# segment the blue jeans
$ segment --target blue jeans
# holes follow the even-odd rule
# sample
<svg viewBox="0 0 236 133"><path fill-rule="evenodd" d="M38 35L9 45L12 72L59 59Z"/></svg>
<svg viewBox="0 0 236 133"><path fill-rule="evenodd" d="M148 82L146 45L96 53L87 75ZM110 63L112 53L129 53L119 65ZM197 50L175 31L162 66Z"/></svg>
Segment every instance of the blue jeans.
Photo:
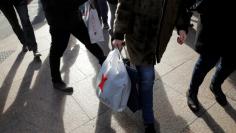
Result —
<svg viewBox="0 0 236 133"><path fill-rule="evenodd" d="M142 108L143 113L142 111L143 116L144 124L149 124L154 123L153 103L153 87L155 76L154 71L154 67L153 65L150 65L146 66L136 66L137 68L138 74L140 79L139 82L139 88L141 100Z"/></svg>
<svg viewBox="0 0 236 133"><path fill-rule="evenodd" d="M209 55L202 54L198 59L198 60L195 65L189 89L189 94L195 96L197 95L199 87L202 83L207 73L219 62L219 63L216 68L216 71L212 79L211 83L214 87L219 88L220 88L225 79L235 70L235 66L236 66L235 62L229 57L223 57L219 55L213 55L207 54Z"/></svg>

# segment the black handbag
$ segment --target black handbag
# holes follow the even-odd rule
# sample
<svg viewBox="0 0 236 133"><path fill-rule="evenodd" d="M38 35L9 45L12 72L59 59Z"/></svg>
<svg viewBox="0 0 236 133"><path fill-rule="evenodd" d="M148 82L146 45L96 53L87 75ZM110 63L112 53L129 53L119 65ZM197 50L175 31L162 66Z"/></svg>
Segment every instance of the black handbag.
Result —
<svg viewBox="0 0 236 133"><path fill-rule="evenodd" d="M126 67L126 69L128 73L129 77L131 81L131 90L127 105L130 110L134 113L138 110L142 109L141 108L140 96L138 83L139 79L137 70L131 67L129 59L123 59L124 63Z"/></svg>

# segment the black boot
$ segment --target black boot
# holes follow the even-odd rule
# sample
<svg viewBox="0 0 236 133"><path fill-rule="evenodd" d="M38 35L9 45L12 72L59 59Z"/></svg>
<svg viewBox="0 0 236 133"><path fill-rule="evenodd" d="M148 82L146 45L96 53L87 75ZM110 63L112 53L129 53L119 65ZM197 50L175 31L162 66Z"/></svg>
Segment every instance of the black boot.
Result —
<svg viewBox="0 0 236 133"><path fill-rule="evenodd" d="M228 105L226 104L228 103L225 95L222 91L221 87L214 87L212 83L210 86L210 89L214 95L217 102L222 106Z"/></svg>
<svg viewBox="0 0 236 133"><path fill-rule="evenodd" d="M191 96L188 90L186 96L187 94L187 104L192 111L194 112L198 112L199 110L199 102L197 98L197 95L191 94Z"/></svg>
<svg viewBox="0 0 236 133"><path fill-rule="evenodd" d="M145 133L156 133L154 124L145 124Z"/></svg>
<svg viewBox="0 0 236 133"><path fill-rule="evenodd" d="M73 88L71 87L69 87L65 84L67 83L65 83L61 81L62 82L54 82L53 85L54 89L55 89L65 92L72 93L73 92Z"/></svg>

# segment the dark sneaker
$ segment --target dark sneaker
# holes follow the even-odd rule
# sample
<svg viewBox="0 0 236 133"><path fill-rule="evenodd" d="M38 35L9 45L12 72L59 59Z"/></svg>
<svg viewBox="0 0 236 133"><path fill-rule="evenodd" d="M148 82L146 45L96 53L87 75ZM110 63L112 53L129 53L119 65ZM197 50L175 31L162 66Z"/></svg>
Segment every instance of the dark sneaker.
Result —
<svg viewBox="0 0 236 133"><path fill-rule="evenodd" d="M28 47L27 46L23 46L22 48L22 52L27 52L28 51Z"/></svg>
<svg viewBox="0 0 236 133"><path fill-rule="evenodd" d="M187 99L187 104L190 109L194 112L198 112L199 110L199 102L197 98L197 96L192 95L191 96L187 90L187 95L186 93Z"/></svg>
<svg viewBox="0 0 236 133"><path fill-rule="evenodd" d="M73 88L71 87L69 87L65 84L67 83L61 82L57 82L53 83L54 90L55 89L65 92L72 93L73 92Z"/></svg>
<svg viewBox="0 0 236 133"><path fill-rule="evenodd" d="M225 95L224 93L223 93L221 88L220 87L218 88L213 87L212 83L210 86L210 89L214 95L217 102L222 106L228 105L226 104L228 103Z"/></svg>
<svg viewBox="0 0 236 133"><path fill-rule="evenodd" d="M145 124L145 133L156 133L154 124Z"/></svg>

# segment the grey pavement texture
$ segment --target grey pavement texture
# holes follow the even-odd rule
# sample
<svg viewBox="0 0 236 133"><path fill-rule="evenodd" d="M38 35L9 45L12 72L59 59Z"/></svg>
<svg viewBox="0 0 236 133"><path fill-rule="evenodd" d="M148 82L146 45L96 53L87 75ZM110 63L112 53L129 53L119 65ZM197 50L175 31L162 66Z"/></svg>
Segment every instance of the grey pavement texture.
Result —
<svg viewBox="0 0 236 133"><path fill-rule="evenodd" d="M92 56L80 42L73 37L70 38L69 45L62 59L61 72L65 81L74 87L74 93L71 95L67 95L52 88L52 84L50 78L49 60L48 56L50 45L50 36L48 26L45 20L39 17L38 22L34 22L34 27L39 50L42 54L41 61L34 60L32 52L21 53L21 46L15 35L12 31L6 19L0 14L0 20L1 24L0 29L0 133L143 133L144 131L142 123L141 112L133 113L127 109L122 113L113 112L100 102L96 96L95 89L96 74L98 73L98 62L94 56ZM196 26L197 19L193 17L194 28L191 29L187 40L185 44L181 46L176 43L177 33L174 31L161 63L155 66L155 72L156 76L154 88L154 107L157 132L166 133L236 133L236 73L234 73L223 83L223 90L226 94L229 104L223 108L216 102L212 94L209 90L209 85L214 69L208 74L200 88L199 97L202 107L198 115L191 112L186 103L185 93L189 84L193 67L199 55L192 48ZM33 22L37 15L38 1L33 1L29 6L30 17ZM104 34L106 37L106 42L100 44L106 54L109 50L108 43L108 32L104 29Z"/></svg>

